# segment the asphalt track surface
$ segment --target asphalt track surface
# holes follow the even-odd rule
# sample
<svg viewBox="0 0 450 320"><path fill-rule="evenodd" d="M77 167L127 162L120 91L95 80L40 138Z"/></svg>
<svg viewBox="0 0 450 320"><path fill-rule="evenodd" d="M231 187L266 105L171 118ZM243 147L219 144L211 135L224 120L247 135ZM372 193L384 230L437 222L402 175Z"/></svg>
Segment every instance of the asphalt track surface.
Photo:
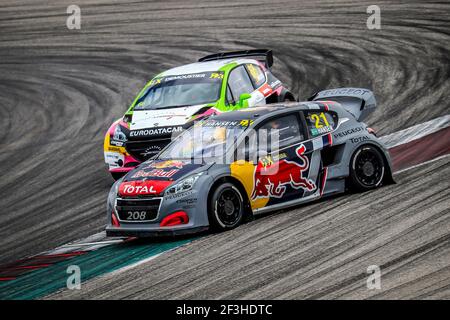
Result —
<svg viewBox="0 0 450 320"><path fill-rule="evenodd" d="M66 290L48 298L53 299L282 299L403 299L450 298L450 209L448 203L450 192L450 157L396 175L399 184L389 186L363 194L354 194L320 202L295 210L273 214L244 225L230 232L207 236L132 269L99 277L83 284L81 290ZM381 268L381 290L368 290L366 284L368 276L367 267L375 264ZM440 179L444 182L437 184L432 182Z"/></svg>
<svg viewBox="0 0 450 320"><path fill-rule="evenodd" d="M319 3L302 1L269 2L177 1L148 2L102 1L76 1L82 11L82 30L67 30L66 25L66 8L72 1L4 1L0 3L0 193L0 263L16 260L101 231L104 227L106 195L112 182L104 167L102 149L103 135L112 121L120 116L146 81L162 70L192 61L211 52L247 48L271 47L275 54L274 72L302 99L321 89L348 86L368 87L375 92L379 106L367 121L381 136L449 113L450 3L380 1L382 30L366 29L367 9L372 1L328 1ZM365 269L370 263L385 266L392 281L382 295L394 298L423 297L449 297L449 280L448 160L444 160L399 174L397 184L367 194L344 196L265 217L228 233L208 236L166 254L129 272L127 277L92 281L87 292L67 293L67 297L103 298L109 295L127 298L224 298L282 298L365 297L374 293L357 289L364 285Z"/></svg>

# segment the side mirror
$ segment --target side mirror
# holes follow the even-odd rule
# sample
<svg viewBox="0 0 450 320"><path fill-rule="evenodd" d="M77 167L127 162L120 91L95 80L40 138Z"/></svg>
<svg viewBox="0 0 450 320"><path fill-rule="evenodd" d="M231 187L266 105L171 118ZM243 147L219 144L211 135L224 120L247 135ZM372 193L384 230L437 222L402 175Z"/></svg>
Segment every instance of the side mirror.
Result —
<svg viewBox="0 0 450 320"><path fill-rule="evenodd" d="M242 93L239 98L239 107L246 107L248 106L248 102L247 100L251 98L251 95L248 93Z"/></svg>

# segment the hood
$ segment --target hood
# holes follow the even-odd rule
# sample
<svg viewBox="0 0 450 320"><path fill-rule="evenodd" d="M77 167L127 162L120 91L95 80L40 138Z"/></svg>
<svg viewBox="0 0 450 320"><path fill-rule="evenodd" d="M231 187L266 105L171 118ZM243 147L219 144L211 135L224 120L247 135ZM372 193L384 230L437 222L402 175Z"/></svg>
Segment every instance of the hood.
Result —
<svg viewBox="0 0 450 320"><path fill-rule="evenodd" d="M119 187L119 196L156 195L160 194L175 181L187 175L197 169L205 165L193 163L189 160L152 160L141 165L127 174L122 181Z"/></svg>
<svg viewBox="0 0 450 320"><path fill-rule="evenodd" d="M183 125L197 112L201 109L206 106L204 103L203 105L199 105L184 107L180 107L167 109L145 110L134 110L130 126L130 130L137 130L149 128L168 127L179 126Z"/></svg>

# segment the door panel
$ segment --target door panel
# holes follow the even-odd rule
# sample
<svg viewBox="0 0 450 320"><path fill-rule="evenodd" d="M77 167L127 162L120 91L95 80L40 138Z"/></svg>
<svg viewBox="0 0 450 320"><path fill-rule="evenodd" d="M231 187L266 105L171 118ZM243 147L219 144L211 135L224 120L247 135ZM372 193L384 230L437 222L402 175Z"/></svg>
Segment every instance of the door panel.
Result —
<svg viewBox="0 0 450 320"><path fill-rule="evenodd" d="M315 150L312 141L302 143L304 136L304 129L297 114L292 114L285 116L270 120L261 126L258 135L261 129L274 128L279 130L279 148L273 151L269 148L268 153L263 156L261 137L258 141L259 156L254 175L254 186L251 196L251 200L268 199L266 206L301 198L314 193L317 189L316 183L320 166L320 151ZM273 138L269 135L268 142Z"/></svg>

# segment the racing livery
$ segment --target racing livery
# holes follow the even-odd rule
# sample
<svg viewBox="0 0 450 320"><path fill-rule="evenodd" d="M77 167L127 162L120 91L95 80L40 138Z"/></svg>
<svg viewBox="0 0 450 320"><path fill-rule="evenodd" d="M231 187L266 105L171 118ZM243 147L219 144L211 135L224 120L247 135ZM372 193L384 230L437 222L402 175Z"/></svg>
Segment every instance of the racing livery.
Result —
<svg viewBox="0 0 450 320"><path fill-rule="evenodd" d="M273 62L272 51L263 49L213 54L202 58L198 62L171 69L158 75L150 81L146 85L138 95L122 118L114 122L106 134L104 142L104 153L105 161L113 177L117 179L140 163L154 156L166 146L171 140L175 136L191 125L194 121L206 118L212 115L256 105L286 101L295 101L294 96L270 71Z"/></svg>
<svg viewBox="0 0 450 320"><path fill-rule="evenodd" d="M343 192L347 190L366 191L393 182L390 156L386 148L367 125L361 122L376 105L375 98L370 90L356 88L344 88L319 92L306 102L281 103L270 106L260 106L219 114L197 122L175 139L155 157L143 163L114 183L109 194L107 206L107 234L113 236L152 236L190 233L208 229L225 230L236 227L245 219L260 213L284 208Z"/></svg>

